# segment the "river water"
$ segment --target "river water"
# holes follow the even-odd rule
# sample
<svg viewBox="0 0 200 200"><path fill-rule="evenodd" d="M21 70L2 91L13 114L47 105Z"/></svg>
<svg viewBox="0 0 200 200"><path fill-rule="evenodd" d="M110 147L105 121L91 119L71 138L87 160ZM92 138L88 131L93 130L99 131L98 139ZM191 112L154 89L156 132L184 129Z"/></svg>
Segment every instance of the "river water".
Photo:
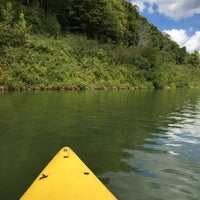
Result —
<svg viewBox="0 0 200 200"><path fill-rule="evenodd" d="M0 191L1 199L11 200L18 199L55 154L62 146L70 146L111 191L119 200L167 200L171 199L182 200L200 200L200 90L138 90L134 91L106 91L32 92L0 92Z"/></svg>

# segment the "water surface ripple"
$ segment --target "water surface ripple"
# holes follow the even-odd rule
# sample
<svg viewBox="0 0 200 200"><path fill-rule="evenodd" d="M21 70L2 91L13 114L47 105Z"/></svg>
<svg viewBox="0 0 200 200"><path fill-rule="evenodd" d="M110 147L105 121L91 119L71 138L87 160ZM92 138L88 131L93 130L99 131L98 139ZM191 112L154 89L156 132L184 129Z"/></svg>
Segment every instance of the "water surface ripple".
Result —
<svg viewBox="0 0 200 200"><path fill-rule="evenodd" d="M155 131L150 133L148 137L144 139L144 143L140 145L143 149L123 149L124 152L128 154L127 158L121 158L122 161L132 168L132 171L127 172L123 171L113 172L109 172L102 175L102 177L109 177L116 190L119 191L121 200L130 199L152 199L168 200L166 199L196 200L200 199L200 131L200 99L198 97L195 105L187 99L181 107L176 107L175 111L171 112L166 115L159 115L158 122L154 125L156 126Z"/></svg>

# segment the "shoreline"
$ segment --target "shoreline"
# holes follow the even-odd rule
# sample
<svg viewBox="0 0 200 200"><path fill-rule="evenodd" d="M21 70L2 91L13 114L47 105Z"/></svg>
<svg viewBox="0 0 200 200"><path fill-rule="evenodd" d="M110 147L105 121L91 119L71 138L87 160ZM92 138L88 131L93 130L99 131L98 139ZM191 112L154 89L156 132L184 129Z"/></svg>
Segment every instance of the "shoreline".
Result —
<svg viewBox="0 0 200 200"><path fill-rule="evenodd" d="M1 92L18 91L120 91L127 90L131 91L136 90L166 90L183 89L199 89L199 87L176 87L172 88L168 86L164 87L158 87L160 88L152 87L121 87L117 86L107 87L106 86L102 87L67 87L47 88L38 87L26 88L9 88L5 86L0 86L0 90Z"/></svg>

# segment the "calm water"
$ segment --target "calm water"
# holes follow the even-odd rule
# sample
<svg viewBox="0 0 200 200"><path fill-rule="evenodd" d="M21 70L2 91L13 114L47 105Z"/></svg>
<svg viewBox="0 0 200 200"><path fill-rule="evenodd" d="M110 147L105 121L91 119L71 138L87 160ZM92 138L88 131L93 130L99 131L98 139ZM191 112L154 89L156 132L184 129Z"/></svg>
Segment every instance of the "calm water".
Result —
<svg viewBox="0 0 200 200"><path fill-rule="evenodd" d="M200 200L200 90L143 90L141 91L100 91L68 92L8 92L0 93L0 198L8 200L18 199L52 157L60 148L66 145L71 147L115 195L120 200L167 200L171 199L182 200Z"/></svg>

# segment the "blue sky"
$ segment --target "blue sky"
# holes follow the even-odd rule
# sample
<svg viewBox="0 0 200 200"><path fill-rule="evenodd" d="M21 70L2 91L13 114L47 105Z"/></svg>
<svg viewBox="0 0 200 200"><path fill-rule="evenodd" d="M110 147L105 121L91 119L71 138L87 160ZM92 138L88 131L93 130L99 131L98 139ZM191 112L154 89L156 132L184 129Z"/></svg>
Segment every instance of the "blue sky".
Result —
<svg viewBox="0 0 200 200"><path fill-rule="evenodd" d="M192 53L195 50L200 51L200 0L128 0L133 4L139 6L140 14L148 19L148 21L160 29L161 31L170 35L172 40L176 41L181 47L186 46L188 52Z"/></svg>

